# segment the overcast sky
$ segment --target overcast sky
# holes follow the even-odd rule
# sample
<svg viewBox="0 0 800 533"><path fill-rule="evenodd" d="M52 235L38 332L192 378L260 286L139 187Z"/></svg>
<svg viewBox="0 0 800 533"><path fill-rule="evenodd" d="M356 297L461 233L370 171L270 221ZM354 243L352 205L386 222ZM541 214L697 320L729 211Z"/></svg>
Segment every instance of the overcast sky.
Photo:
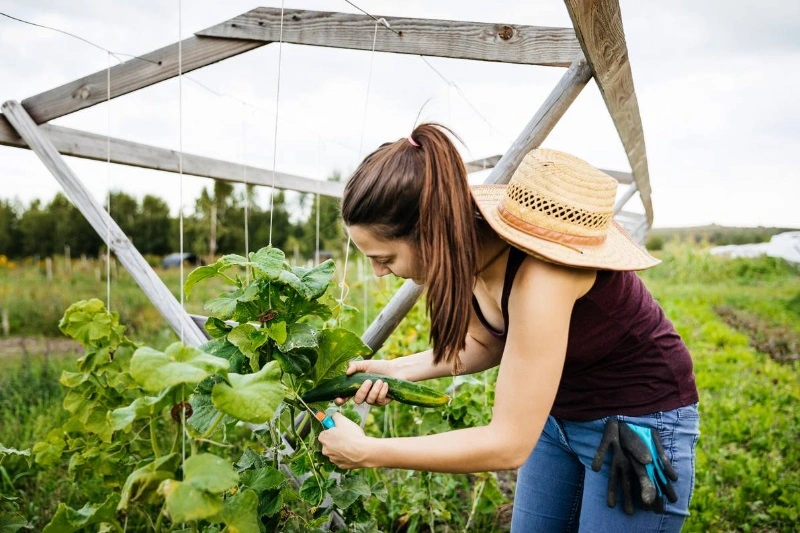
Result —
<svg viewBox="0 0 800 533"><path fill-rule="evenodd" d="M656 1L621 0L622 16L646 140L656 227L711 224L800 227L800 15L800 3L775 0L741 1ZM428 61L462 91L468 102L417 56L283 45L276 162L277 170L322 179L334 171L350 174L362 156L382 142L408 135L423 102L422 119L442 122L452 127L465 141L464 158L471 159L503 153L561 77L565 69L432 58ZM279 48L275 43L186 75L183 84L183 151L272 169ZM178 41L178 1L152 0L0 0L0 12L59 28L119 53L140 55ZM19 100L106 68L108 54L68 36L0 17L0 100ZM55 124L106 134L109 119L111 136L177 149L179 136L179 82L170 80L113 100L110 106L103 104L54 120ZM562 0L476 1L363 1L354 3L377 15L568 27L572 24ZM595 84L590 82L543 145L573 153L600 167L629 171L624 150ZM106 164L68 157L68 163L100 199L108 186L138 196L154 192L177 209L181 197L177 175L113 165L109 171ZM0 146L1 198L50 199L61 188L31 151ZM182 0L182 38L260 6L280 7L280 1ZM358 12L342 0L286 0L285 8ZM189 209L208 180L187 176L184 182L184 204ZM642 212L638 195L627 205L630 210ZM197 81L228 97L215 95L190 80ZM367 94L371 59L374 65Z"/></svg>

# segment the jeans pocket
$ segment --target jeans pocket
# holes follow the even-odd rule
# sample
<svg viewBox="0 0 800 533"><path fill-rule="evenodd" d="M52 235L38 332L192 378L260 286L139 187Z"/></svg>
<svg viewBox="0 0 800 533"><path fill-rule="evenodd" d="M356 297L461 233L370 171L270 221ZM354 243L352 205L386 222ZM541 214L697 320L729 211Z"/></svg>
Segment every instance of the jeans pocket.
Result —
<svg viewBox="0 0 800 533"><path fill-rule="evenodd" d="M698 404L696 403L691 405L690 405L676 409L675 411L678 419L683 420L699 420L699 415Z"/></svg>

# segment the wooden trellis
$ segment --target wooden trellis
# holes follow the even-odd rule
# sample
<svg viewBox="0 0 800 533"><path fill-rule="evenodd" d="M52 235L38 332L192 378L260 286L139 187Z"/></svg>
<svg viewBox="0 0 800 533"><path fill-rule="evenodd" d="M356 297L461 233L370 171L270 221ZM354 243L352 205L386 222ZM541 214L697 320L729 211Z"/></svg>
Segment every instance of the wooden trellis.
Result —
<svg viewBox="0 0 800 533"><path fill-rule="evenodd" d="M568 68L563 76L505 154L467 164L470 171L493 168L485 183L507 183L525 153L539 146L593 76L625 148L632 172L605 171L628 187L614 207L619 219L640 243L653 221L648 167L642 127L629 61L618 0L564 0L574 28L562 28L406 18L383 16L394 31L375 31L375 20L365 15L285 9L281 22L281 9L258 8L200 32L182 41L110 68L111 87L107 87L108 71L103 70L21 101L4 103L0 117L0 144L32 149L61 184L70 200L77 206L176 332L182 333L187 344L197 346L206 340L205 331L185 311L134 246L66 164L61 154L106 162L108 142L111 162L171 172L179 172L179 154L172 150L48 124L48 121L117 97L177 76L180 48L185 73L278 41L282 22L282 42L370 51L383 52ZM376 352L420 296L423 288L408 280L364 333L363 341ZM233 182L244 182L241 164L182 153L183 173ZM341 197L343 185L276 172L273 184L278 188ZM270 186L273 182L273 171L247 166L247 183ZM642 202L645 215L621 211L637 191Z"/></svg>
<svg viewBox="0 0 800 533"><path fill-rule="evenodd" d="M617 0L564 0L575 29L391 17L383 17L394 31L374 32L375 20L365 15L286 9L283 18L283 42L299 44L365 50L375 51L570 68L505 154L469 164L471 170L493 167L487 183L506 183L525 152L539 146L590 78L594 76L626 151L633 172L605 171L629 186L615 207L616 213L638 191L646 215L622 212L618 218L639 241L652 223L649 177L642 129ZM205 337L141 256L65 163L58 153L105 162L109 142L111 162L171 172L179 172L177 151L48 124L51 120L122 95L177 76L179 42L110 68L111 87L107 87L108 72L103 70L23 100L21 104L11 101L5 103L0 118L0 144L33 149L61 184L70 200L78 207L105 241L107 226L111 228L109 246L176 332L183 332L189 344L199 344ZM281 22L279 8L258 8L200 32L182 41L182 71L187 72L277 41ZM375 350L379 348L419 295L422 288L406 284L368 329L364 341ZM182 154L184 174L242 183L242 165L191 154ZM342 185L277 172L273 181L278 188L341 197ZM273 171L249 166L246 173L248 184L271 185Z"/></svg>

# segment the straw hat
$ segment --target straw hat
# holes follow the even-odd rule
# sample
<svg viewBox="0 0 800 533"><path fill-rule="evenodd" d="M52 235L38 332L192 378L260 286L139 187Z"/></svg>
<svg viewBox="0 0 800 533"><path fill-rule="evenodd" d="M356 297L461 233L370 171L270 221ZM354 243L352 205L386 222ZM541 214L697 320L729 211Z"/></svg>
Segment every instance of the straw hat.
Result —
<svg viewBox="0 0 800 533"><path fill-rule="evenodd" d="M616 180L575 156L549 149L535 149L526 155L514 173L508 185L483 185L471 187L473 197L483 217L498 235L512 245L530 254L551 262L579 267L609 270L641 270L657 265L660 261L650 255L631 238L612 218L617 186Z"/></svg>

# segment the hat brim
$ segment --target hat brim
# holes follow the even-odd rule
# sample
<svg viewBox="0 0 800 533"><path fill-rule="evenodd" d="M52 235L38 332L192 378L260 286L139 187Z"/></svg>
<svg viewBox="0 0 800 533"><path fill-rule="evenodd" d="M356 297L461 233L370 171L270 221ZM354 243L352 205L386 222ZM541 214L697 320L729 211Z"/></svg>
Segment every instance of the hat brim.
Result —
<svg viewBox="0 0 800 533"><path fill-rule="evenodd" d="M528 253L550 262L583 268L623 271L646 269L658 265L661 261L652 256L635 242L620 225L613 221L603 244L590 246L582 245L565 245L543 239L521 231L510 225L501 217L497 207L506 194L507 185L479 185L470 187L473 197L482 215L489 225L499 236L512 245Z"/></svg>

